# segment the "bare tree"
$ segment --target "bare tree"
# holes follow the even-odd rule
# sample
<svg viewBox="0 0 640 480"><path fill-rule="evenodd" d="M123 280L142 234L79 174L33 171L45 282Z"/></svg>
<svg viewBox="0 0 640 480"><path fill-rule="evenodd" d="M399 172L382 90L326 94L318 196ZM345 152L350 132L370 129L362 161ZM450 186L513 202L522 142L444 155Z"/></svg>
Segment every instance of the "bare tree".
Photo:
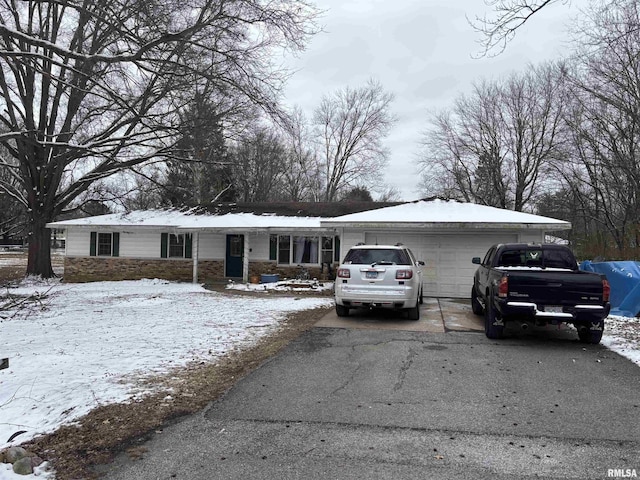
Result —
<svg viewBox="0 0 640 480"><path fill-rule="evenodd" d="M475 85L472 95L459 97L451 111L442 113L432 119L432 128L425 134L423 158L421 162L424 176L423 183L426 195L438 195L463 199L467 201L520 211L531 206L543 183L540 175L559 154L560 131L562 110L558 100L561 86L558 66L550 64L538 68L530 67L526 74L514 74L501 82L485 81Z"/></svg>
<svg viewBox="0 0 640 480"><path fill-rule="evenodd" d="M357 184L370 185L386 163L387 153L382 142L396 120L390 111L393 95L385 91L379 82L371 80L362 88L344 88L324 97L314 115L314 122L319 131L324 188L323 201L335 201L346 188Z"/></svg>
<svg viewBox="0 0 640 480"><path fill-rule="evenodd" d="M286 166L286 151L285 144L280 135L275 129L262 126L256 126L243 137L230 151L232 158L233 183L238 201L247 202L260 202L273 200L279 197L283 173Z"/></svg>
<svg viewBox="0 0 640 480"><path fill-rule="evenodd" d="M402 198L401 192L395 187L384 187L378 194L376 201L381 202L399 202Z"/></svg>
<svg viewBox="0 0 640 480"><path fill-rule="evenodd" d="M300 50L313 32L316 12L306 0L275 1L261 0L193 0L186 5L178 0L122 0L88 2L75 0L0 0L0 122L5 133L0 134L0 142L17 163L1 161L15 182L0 182L0 189L27 208L30 223L28 273L52 277L47 223L73 204L74 200L94 182L127 168L169 155L176 138L177 115L188 103L194 85L210 81L222 97L259 105L270 114L279 115L278 98L286 74L271 62L270 52L276 49Z"/></svg>
<svg viewBox="0 0 640 480"><path fill-rule="evenodd" d="M485 4L493 9L492 14L482 17L476 17L471 24L474 29L482 35L480 43L483 49L482 55L496 55L504 51L508 43L515 35L518 30L537 13L544 8L555 3L569 4L570 0L484 0Z"/></svg>
<svg viewBox="0 0 640 480"><path fill-rule="evenodd" d="M303 112L300 108L295 107L286 130L285 141L287 145L286 165L284 166L282 180L282 199L294 201L315 201L319 200L321 176L317 159L317 154L309 128Z"/></svg>
<svg viewBox="0 0 640 480"><path fill-rule="evenodd" d="M566 72L572 89L566 117L570 148L558 171L565 177L565 185L572 190L579 199L585 216L584 223L592 229L585 232L595 244L594 253L621 258L638 258L640 252L640 113L640 9L637 0L618 1L615 6L594 6L581 27L583 46L576 57L575 68Z"/></svg>

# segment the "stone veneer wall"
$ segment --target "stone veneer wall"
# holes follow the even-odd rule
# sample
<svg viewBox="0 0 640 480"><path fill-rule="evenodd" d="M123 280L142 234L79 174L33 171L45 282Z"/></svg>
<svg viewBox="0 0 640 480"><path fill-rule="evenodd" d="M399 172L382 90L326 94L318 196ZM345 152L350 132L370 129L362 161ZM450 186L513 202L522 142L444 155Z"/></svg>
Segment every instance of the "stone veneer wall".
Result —
<svg viewBox="0 0 640 480"><path fill-rule="evenodd" d="M169 280L191 282L193 277L193 259L136 259L117 257L65 257L64 266L64 280L68 282L78 282L132 280L136 280L144 278L159 278ZM259 276L263 274L279 274L281 280L288 278L295 278L299 270L297 266L279 266L274 262L254 261L249 263L249 276ZM198 281L204 283L224 281L224 260L200 260L198 266ZM325 280L329 278L326 267L322 273L319 267L307 267L310 277ZM337 264L332 267L334 275Z"/></svg>
<svg viewBox="0 0 640 480"><path fill-rule="evenodd" d="M262 274L278 274L281 281L287 278L291 279L295 278L299 271L297 266L291 266L277 265L275 261L269 262L261 261L254 261L249 263L249 276L259 276ZM311 278L316 278L322 280L328 280L329 277L326 266L322 272L320 266L306 266ZM334 275L337 267L337 263L332 266L332 271Z"/></svg>
<svg viewBox="0 0 640 480"><path fill-rule="evenodd" d="M135 259L116 257L65 257L64 268L64 281L71 282L108 281L129 280L136 280L144 278L158 278L177 281L192 281L192 274L193 264L191 259L168 260L164 259Z"/></svg>

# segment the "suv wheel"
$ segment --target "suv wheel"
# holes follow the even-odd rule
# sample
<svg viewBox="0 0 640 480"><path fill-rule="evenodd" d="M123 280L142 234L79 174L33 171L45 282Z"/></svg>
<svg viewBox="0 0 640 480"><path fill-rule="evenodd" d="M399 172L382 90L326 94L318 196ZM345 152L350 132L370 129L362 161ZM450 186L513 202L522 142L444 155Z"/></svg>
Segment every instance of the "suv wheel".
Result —
<svg viewBox="0 0 640 480"><path fill-rule="evenodd" d="M336 312L337 316L341 317L345 317L349 315L349 308L345 306L336 304Z"/></svg>
<svg viewBox="0 0 640 480"><path fill-rule="evenodd" d="M408 309L408 318L411 320L419 320L420 314L420 309L419 304L421 303L417 299L415 307Z"/></svg>

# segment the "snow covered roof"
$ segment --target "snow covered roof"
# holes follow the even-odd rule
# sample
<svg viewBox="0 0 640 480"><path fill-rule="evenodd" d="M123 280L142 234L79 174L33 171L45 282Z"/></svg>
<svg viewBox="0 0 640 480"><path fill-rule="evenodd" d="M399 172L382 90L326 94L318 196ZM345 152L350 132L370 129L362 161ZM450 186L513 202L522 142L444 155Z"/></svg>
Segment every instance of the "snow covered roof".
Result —
<svg viewBox="0 0 640 480"><path fill-rule="evenodd" d="M226 230L275 229L321 229L320 217L299 217L268 215L257 215L249 213L239 213L220 215L197 213L193 211L161 210L148 210L104 215L48 223L48 228L93 227L109 227L132 226L154 228L170 228L190 230L211 230L222 229Z"/></svg>
<svg viewBox="0 0 640 480"><path fill-rule="evenodd" d="M419 201L346 215L329 219L323 219L322 225L328 227L388 227L392 226L423 227L438 225L445 228L450 227L488 228L501 227L534 228L560 230L571 229L569 222L531 214L481 205L447 200L436 199L427 201Z"/></svg>
<svg viewBox="0 0 640 480"><path fill-rule="evenodd" d="M168 228L193 231L202 230L244 231L259 230L319 230L339 227L386 228L510 228L529 228L551 230L564 230L572 228L569 222L536 215L474 204L436 199L419 201L381 208L330 218L247 213L230 213L219 215L192 210L185 211L173 210L153 210L111 214L49 223L48 228L71 228L103 227L108 228L134 226L144 228Z"/></svg>

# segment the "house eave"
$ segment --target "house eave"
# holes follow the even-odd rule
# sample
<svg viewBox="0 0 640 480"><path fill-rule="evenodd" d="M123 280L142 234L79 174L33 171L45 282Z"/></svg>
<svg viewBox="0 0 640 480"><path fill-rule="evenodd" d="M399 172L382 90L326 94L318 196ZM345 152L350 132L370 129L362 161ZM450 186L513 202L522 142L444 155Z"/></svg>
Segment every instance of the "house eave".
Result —
<svg viewBox="0 0 640 480"><path fill-rule="evenodd" d="M340 222L325 221L321 222L323 227L365 229L397 229L404 230L408 229L441 231L454 230L534 230L554 231L567 230L571 229L571 224L567 222L559 223L522 223L480 222Z"/></svg>
<svg viewBox="0 0 640 480"><path fill-rule="evenodd" d="M236 233L240 234L255 233L290 233L293 231L298 232L321 233L334 233L335 229L331 227L316 227L294 226L288 227L196 227L177 227L176 230L186 232L193 233L197 232L202 233L215 233L219 234L224 233Z"/></svg>

